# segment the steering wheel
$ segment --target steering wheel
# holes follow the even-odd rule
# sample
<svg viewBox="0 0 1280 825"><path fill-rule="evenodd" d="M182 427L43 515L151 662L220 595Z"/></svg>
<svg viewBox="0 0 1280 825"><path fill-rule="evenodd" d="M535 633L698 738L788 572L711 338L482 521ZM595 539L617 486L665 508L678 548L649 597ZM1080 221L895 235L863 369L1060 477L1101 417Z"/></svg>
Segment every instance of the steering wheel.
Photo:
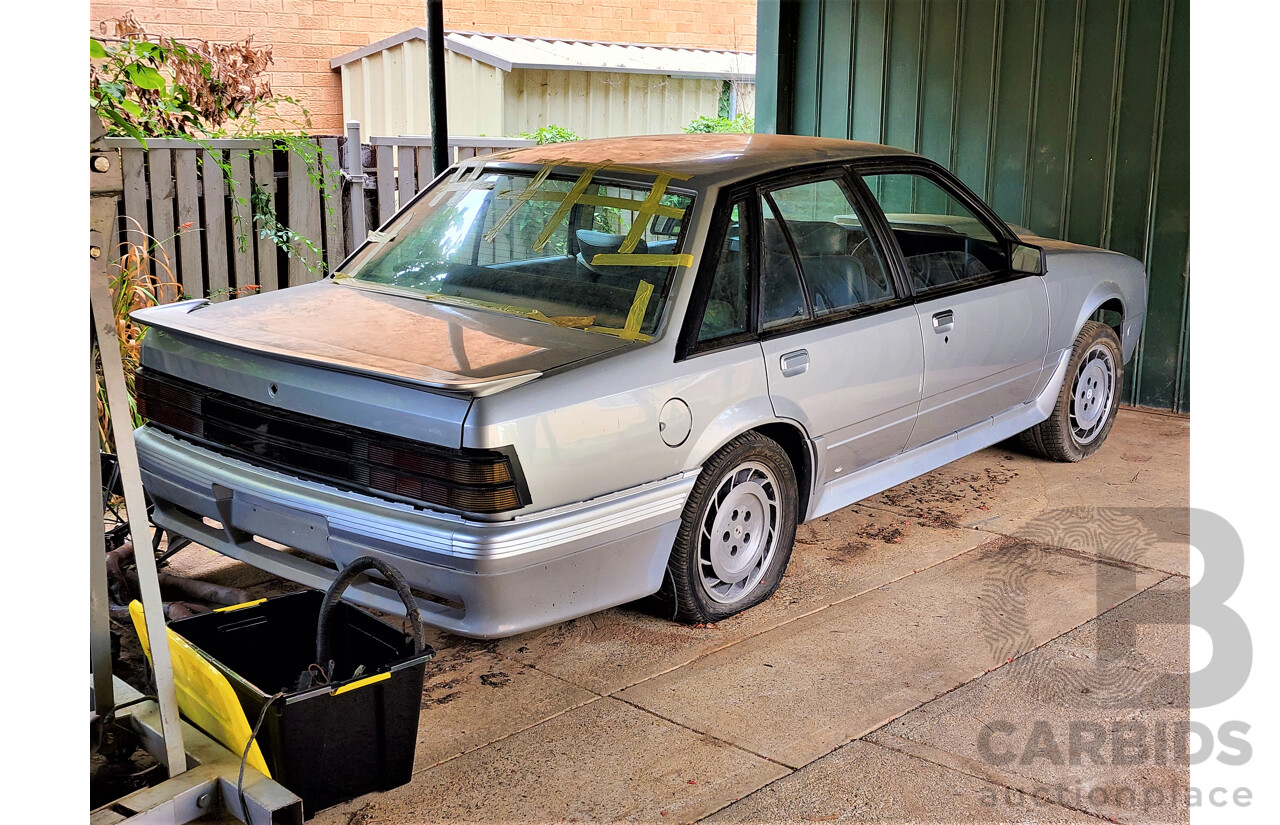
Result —
<svg viewBox="0 0 1280 825"><path fill-rule="evenodd" d="M852 257L857 257L860 249L863 245L867 244L870 239L869 233L864 233L864 238L856 244L849 254Z"/></svg>

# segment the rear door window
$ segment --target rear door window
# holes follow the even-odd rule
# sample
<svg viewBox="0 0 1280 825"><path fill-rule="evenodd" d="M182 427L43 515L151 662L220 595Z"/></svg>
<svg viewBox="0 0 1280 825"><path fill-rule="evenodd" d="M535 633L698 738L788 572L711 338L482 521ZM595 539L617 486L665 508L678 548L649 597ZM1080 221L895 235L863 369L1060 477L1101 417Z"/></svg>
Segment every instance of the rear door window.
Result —
<svg viewBox="0 0 1280 825"><path fill-rule="evenodd" d="M762 204L761 281L761 296L763 307L763 329L768 329L811 317L807 296L785 228L771 198L766 195Z"/></svg>
<svg viewBox="0 0 1280 825"><path fill-rule="evenodd" d="M834 178L775 190L770 193L795 248L813 313L817 317L878 303L895 297L885 259L871 238L860 216L842 186Z"/></svg>

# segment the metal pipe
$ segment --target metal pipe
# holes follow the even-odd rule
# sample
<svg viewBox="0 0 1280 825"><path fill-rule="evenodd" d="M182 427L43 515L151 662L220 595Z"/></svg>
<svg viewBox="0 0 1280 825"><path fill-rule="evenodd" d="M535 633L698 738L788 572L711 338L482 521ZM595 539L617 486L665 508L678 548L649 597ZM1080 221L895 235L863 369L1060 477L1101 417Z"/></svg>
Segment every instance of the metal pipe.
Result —
<svg viewBox="0 0 1280 825"><path fill-rule="evenodd" d="M223 606L240 604L250 600L249 594L244 590L178 575L160 570L158 576L162 594L167 600L182 599L193 599ZM106 553L106 568L122 597L119 601L126 603L134 598L139 591L139 582L137 568L127 566L136 559L132 540L126 539L119 548Z"/></svg>
<svg viewBox="0 0 1280 825"><path fill-rule="evenodd" d="M224 586L162 572L158 575L161 591L167 601L180 601L197 600L215 605L226 606L242 604L250 600L250 596L244 591L238 588ZM126 580L135 591L138 585L138 578L136 569L127 569L124 574Z"/></svg>
<svg viewBox="0 0 1280 825"><path fill-rule="evenodd" d="M96 460L100 450L97 415L97 381L92 356L90 362L91 387L90 396L90 523L89 527L90 541L90 649L94 707L99 716L105 716L114 707L109 611L110 604L106 564L103 557L106 553L106 543L103 528L101 462Z"/></svg>
<svg viewBox="0 0 1280 825"><path fill-rule="evenodd" d="M128 388L120 355L120 347L104 250L112 249L107 243L115 224L116 196L122 189L118 158L108 169L118 170L107 179L90 178L91 210L89 261L90 310L107 394L107 403L127 513L146 514L145 498L134 440ZM171 778L186 769L173 673L168 645L156 644L152 658L164 736L164 762ZM137 558L147 631L152 639L165 639L166 629L154 554L140 553ZM151 546L147 520L144 516L130 519L130 533L135 546ZM90 110L91 154L97 149L104 132L98 116ZM92 512L101 518L101 501L91 497ZM99 463L100 457L95 450L89 460ZM91 563L104 564L102 557L94 557ZM91 552L98 553L96 545L91 543ZM99 486L93 492L100 497Z"/></svg>
<svg viewBox="0 0 1280 825"><path fill-rule="evenodd" d="M437 177L450 165L446 103L444 27L443 14L443 0L426 0L427 47L429 70L429 84L433 171Z"/></svg>

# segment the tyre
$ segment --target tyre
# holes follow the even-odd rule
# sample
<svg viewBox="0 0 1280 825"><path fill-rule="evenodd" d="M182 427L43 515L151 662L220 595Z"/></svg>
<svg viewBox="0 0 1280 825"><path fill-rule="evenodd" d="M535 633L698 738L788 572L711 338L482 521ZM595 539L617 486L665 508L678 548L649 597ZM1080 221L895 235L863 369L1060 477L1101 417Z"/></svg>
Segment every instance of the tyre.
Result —
<svg viewBox="0 0 1280 825"><path fill-rule="evenodd" d="M665 593L673 602L675 618L688 622L709 622L724 619L765 600L776 591L789 560L796 531L799 498L794 468L780 444L755 431L742 435L721 449L705 464L685 506L680 527L668 565Z"/></svg>
<svg viewBox="0 0 1280 825"><path fill-rule="evenodd" d="M1053 411L1048 419L1020 434L1021 443L1030 451L1056 461L1077 462L1087 458L1099 449L1113 426L1123 385L1123 368L1120 341L1112 328L1094 321L1087 321L1077 337L1065 379Z"/></svg>

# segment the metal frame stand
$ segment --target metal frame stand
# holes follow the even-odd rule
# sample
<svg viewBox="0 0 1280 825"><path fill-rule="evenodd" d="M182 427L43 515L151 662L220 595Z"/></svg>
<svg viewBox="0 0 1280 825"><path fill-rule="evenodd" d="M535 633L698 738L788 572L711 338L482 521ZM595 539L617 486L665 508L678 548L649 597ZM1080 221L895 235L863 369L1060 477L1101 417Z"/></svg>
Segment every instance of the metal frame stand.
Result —
<svg viewBox="0 0 1280 825"><path fill-rule="evenodd" d="M236 788L241 758L180 720L168 643L151 642L151 654L158 699L131 705L120 718L127 718L148 752L168 768L168 781L135 792L92 813L92 825L116 823L185 823L218 809L217 805L247 822ZM93 334L98 344L116 450L149 639L168 640L155 558L148 529L147 511L133 433L129 396L122 363L106 264L122 179L118 152L103 145L104 130L96 114L90 110L90 298ZM143 697L112 674L101 477L96 411L96 374L91 356L91 404L90 576L92 708L97 717L105 719L116 707ZM301 799L253 769L246 768L243 795L257 823L302 823Z"/></svg>
<svg viewBox="0 0 1280 825"><path fill-rule="evenodd" d="M189 766L184 772L156 786L141 789L92 812L89 825L151 824L180 825L221 810L254 825L303 825L302 801L290 791L253 768L246 765L242 790L247 811L242 807L237 789L241 759L191 725L182 722L182 734L186 747L185 757ZM154 755L163 751L167 738L161 729L160 712L155 702L147 700L129 706L117 716L118 720L127 722L139 736L145 749ZM114 682L114 689L122 704L142 699L141 694L117 678Z"/></svg>

